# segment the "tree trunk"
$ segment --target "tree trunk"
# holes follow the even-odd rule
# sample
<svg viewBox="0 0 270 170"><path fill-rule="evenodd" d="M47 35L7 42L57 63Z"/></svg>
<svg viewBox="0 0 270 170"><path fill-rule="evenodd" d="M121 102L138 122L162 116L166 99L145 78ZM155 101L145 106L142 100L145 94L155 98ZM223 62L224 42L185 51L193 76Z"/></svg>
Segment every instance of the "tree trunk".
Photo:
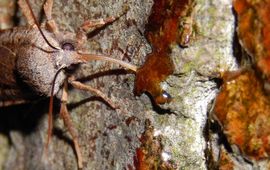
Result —
<svg viewBox="0 0 270 170"><path fill-rule="evenodd" d="M81 65L74 75L84 83L100 90L117 105L120 109L113 109L102 99L91 94L70 88L69 93L68 107L74 126L78 133L79 142L84 160L84 169L142 169L145 160L140 157L140 151L153 153L153 160L158 162L156 167L171 169L207 169L208 162L206 157L207 141L205 134L206 124L212 103L218 91L218 87L214 78L219 77L220 71L237 69L237 64L233 54L233 42L235 19L233 15L231 1L217 0L197 1L192 13L188 17L192 18L195 35L187 48L183 48L176 44L171 45L171 56L176 71L161 84L171 95L173 99L171 103L159 107L153 106L149 96L144 94L138 97L133 94L135 75L122 69L117 65L97 61ZM110 0L88 1L70 0L68 1L55 1L53 7L53 16L61 31L69 31L74 32L87 19L96 19L122 15L126 7L130 7L127 13L114 22L90 34L87 45L89 52L95 54L102 54L140 66L144 63L147 55L151 52L151 48L143 34L150 14L153 1L149 0L138 1L134 0L126 1L122 0L116 1ZM0 136L0 143L4 143L0 150L0 162L4 169L78 169L76 156L71 138L58 113L60 101L55 101L54 108L54 132L49 148L47 160L42 154L47 135L47 123L48 99L44 99L29 104L0 109L1 115L0 132L4 134ZM30 0L36 16L41 16L41 9L43 2L39 0ZM22 16L18 15L20 24L24 24Z"/></svg>

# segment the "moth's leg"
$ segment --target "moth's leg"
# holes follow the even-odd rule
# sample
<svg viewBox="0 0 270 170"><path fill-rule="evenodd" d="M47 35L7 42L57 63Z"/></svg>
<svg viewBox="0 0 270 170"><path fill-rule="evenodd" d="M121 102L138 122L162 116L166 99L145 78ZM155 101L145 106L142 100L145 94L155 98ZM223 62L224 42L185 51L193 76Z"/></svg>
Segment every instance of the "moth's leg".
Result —
<svg viewBox="0 0 270 170"><path fill-rule="evenodd" d="M46 26L48 30L54 33L57 33L59 31L58 28L58 27L55 21L53 20L52 15L53 0L46 0L46 1L43 7L46 18L47 19Z"/></svg>
<svg viewBox="0 0 270 170"><path fill-rule="evenodd" d="M101 19L92 20L88 20L83 23L80 27L79 29L82 30L87 33L93 31L98 28L102 27L107 24L113 22L121 17L126 14L129 9L129 7L127 6L123 6L123 12L121 14L114 17L109 17Z"/></svg>
<svg viewBox="0 0 270 170"><path fill-rule="evenodd" d="M64 123L71 135L74 143L75 149L77 155L78 163L78 167L81 169L83 166L83 160L80 147L79 146L78 140L78 136L76 131L72 123L72 121L67 109L67 100L68 96L67 89L68 91L67 84L69 82L65 81L62 95L61 100L60 114L64 122Z"/></svg>
<svg viewBox="0 0 270 170"><path fill-rule="evenodd" d="M94 28L94 30L103 26L109 23L111 23L117 20L121 17L125 15L125 13L126 15L129 9L129 6L124 6L122 7L123 11L121 13L113 17L110 17L102 19L92 20L88 20L83 23L81 27L85 32L89 32L90 31Z"/></svg>
<svg viewBox="0 0 270 170"><path fill-rule="evenodd" d="M125 7L123 13L115 17L109 17L102 19L91 20L87 20L78 28L77 33L77 39L79 44L84 44L86 42L87 38L86 34L104 26L105 25L113 22L118 19L125 14L126 14L129 9L128 7Z"/></svg>
<svg viewBox="0 0 270 170"><path fill-rule="evenodd" d="M80 30L81 28L85 33L86 31L86 33L91 31L92 28L94 30L101 27L116 20L118 18L113 17L109 17L104 19L88 20L86 21L80 26Z"/></svg>
<svg viewBox="0 0 270 170"><path fill-rule="evenodd" d="M52 20L52 12L53 0L46 0L43 7L45 15L47 19L48 20Z"/></svg>
<svg viewBox="0 0 270 170"><path fill-rule="evenodd" d="M18 3L19 6L29 25L35 25L35 21L33 17L29 8L30 8L27 4L26 0L19 0Z"/></svg>
<svg viewBox="0 0 270 170"><path fill-rule="evenodd" d="M76 81L71 78L69 81L70 84L75 88L86 91L93 93L100 97L106 102L114 109L120 108L116 105L116 104L103 93L99 90L91 87L91 86L86 85L78 81Z"/></svg>
<svg viewBox="0 0 270 170"><path fill-rule="evenodd" d="M87 42L87 38L86 34L89 32L91 32L97 29L98 28L100 28L106 24L110 23L116 20L118 18L113 17L109 17L105 19L89 20L86 21L78 28L76 36L77 38L78 44L82 45L86 43Z"/></svg>

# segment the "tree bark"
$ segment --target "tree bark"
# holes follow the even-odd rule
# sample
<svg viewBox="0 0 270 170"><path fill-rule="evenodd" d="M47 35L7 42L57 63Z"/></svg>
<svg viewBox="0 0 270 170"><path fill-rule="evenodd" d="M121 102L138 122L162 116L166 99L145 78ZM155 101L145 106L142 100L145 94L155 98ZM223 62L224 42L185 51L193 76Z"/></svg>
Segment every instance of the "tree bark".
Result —
<svg viewBox="0 0 270 170"><path fill-rule="evenodd" d="M135 75L123 70L117 65L101 62L92 62L88 64L83 64L74 75L85 83L100 90L110 98L115 104L119 105L119 109L111 109L107 103L91 94L70 88L69 93L69 110L74 126L77 130L84 161L84 169L135 169L138 162L138 150L144 141L140 140L143 133L149 128L145 123L148 119L153 127L152 137L159 139L162 150L158 155L162 161L173 164L172 169L207 169L207 160L206 156L207 142L205 135L206 124L212 103L218 91L218 87L213 78L219 77L220 71L237 69L237 64L233 54L234 19L231 1L221 0L214 0L202 1L196 0L196 5L191 17L196 28L195 37L187 48L182 48L177 45L172 45L171 57L174 63L175 71L162 85L173 97L173 102L160 107L166 110L168 109L175 114L171 114L153 106L149 97L145 94L136 98L133 93ZM116 2L112 0L87 1L75 0L68 1L55 1L53 7L53 16L61 31L69 31L74 32L87 19L96 19L122 15L127 5L129 9L127 13L114 22L95 32L90 34L87 45L89 52L96 54L103 54L140 66L144 63L147 55L151 52L151 48L143 34L153 4L153 0L133 1L120 0ZM0 152L5 161L0 161L5 169L77 169L77 161L71 138L58 113L60 101L55 101L54 132L50 145L47 160L42 155L47 135L47 123L48 99L24 105L7 108L1 108L1 131L6 137L0 136L0 141L11 141L5 145L9 151ZM39 0L31 0L31 4L36 15L40 17L43 2ZM21 19L20 24L25 23Z"/></svg>

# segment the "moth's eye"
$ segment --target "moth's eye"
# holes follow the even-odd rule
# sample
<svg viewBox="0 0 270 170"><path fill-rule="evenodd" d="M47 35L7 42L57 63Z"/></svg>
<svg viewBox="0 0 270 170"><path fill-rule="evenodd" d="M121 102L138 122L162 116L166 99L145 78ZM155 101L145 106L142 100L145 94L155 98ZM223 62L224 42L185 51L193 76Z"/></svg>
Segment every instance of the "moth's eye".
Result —
<svg viewBox="0 0 270 170"><path fill-rule="evenodd" d="M63 42L62 47L63 50L74 51L75 49L74 45L71 43L70 43L66 42L68 43L64 43Z"/></svg>

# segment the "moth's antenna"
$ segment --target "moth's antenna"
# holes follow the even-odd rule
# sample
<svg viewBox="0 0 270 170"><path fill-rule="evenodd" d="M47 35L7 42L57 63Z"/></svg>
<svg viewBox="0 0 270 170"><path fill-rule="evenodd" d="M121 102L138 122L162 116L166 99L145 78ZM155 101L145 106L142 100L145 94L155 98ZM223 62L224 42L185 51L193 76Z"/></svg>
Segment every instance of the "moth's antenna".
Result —
<svg viewBox="0 0 270 170"><path fill-rule="evenodd" d="M35 24L36 26L37 24L38 29L40 32L42 36L48 45L52 48L56 50L60 50L58 48L53 46L48 40L45 36L39 25L35 16L32 9L30 4L29 1L30 0L25 0L27 4L29 9L30 9L30 12L34 20Z"/></svg>

